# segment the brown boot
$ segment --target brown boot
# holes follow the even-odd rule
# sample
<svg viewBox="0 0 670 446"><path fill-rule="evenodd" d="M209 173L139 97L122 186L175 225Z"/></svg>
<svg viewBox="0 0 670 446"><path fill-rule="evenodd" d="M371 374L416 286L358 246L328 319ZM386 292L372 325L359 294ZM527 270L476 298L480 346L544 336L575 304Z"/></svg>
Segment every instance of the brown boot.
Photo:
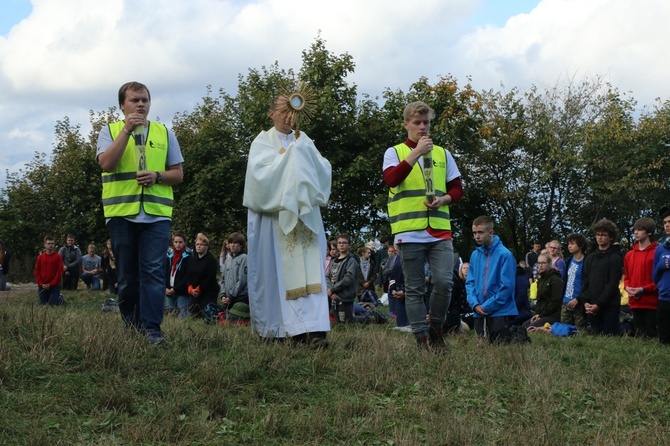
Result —
<svg viewBox="0 0 670 446"><path fill-rule="evenodd" d="M446 351L447 347L442 329L435 327L431 325L429 328L429 343L433 350L438 351Z"/></svg>
<svg viewBox="0 0 670 446"><path fill-rule="evenodd" d="M431 349L430 340L429 336L423 336L419 338L416 338L418 349L422 351L430 351Z"/></svg>

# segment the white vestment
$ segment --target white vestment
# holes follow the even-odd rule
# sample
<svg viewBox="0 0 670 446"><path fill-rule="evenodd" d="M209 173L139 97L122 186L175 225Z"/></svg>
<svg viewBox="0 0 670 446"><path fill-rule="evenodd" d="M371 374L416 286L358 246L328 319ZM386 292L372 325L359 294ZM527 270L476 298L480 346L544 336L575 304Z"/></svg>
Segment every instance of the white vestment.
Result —
<svg viewBox="0 0 670 446"><path fill-rule="evenodd" d="M271 129L259 134L252 144L247 167L243 204L248 208L248 285L252 330L263 337L286 337L311 332L330 331L327 291L324 271L326 248L326 240L319 206L326 206L330 194L332 173L330 163L320 155L311 139L303 132L298 139L291 138L283 145L277 130Z"/></svg>

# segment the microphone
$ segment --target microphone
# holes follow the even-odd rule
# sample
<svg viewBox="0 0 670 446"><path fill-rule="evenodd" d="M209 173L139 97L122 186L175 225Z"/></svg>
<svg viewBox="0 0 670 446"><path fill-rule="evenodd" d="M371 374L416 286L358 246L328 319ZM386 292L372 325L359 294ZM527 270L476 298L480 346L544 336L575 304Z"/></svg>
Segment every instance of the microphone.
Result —
<svg viewBox="0 0 670 446"><path fill-rule="evenodd" d="M138 171L147 171L145 144L144 125L139 125L134 128L133 134L136 150L136 159L138 163Z"/></svg>
<svg viewBox="0 0 670 446"><path fill-rule="evenodd" d="M435 200L435 196L434 179L433 170L432 147L430 152L424 155L423 156L423 169L424 177L426 188L426 197L428 202L431 203Z"/></svg>

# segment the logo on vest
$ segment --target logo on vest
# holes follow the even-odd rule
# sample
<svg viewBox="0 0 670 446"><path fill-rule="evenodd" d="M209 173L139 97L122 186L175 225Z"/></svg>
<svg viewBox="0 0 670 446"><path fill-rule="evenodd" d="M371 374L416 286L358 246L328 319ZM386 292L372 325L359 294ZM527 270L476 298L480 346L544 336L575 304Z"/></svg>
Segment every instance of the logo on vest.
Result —
<svg viewBox="0 0 670 446"><path fill-rule="evenodd" d="M441 169L446 168L446 162L440 161L438 161L433 158L433 167L436 167Z"/></svg>
<svg viewBox="0 0 670 446"><path fill-rule="evenodd" d="M152 148L157 149L163 151L167 150L167 148L166 144L154 142L155 141L151 140L149 142L149 146Z"/></svg>

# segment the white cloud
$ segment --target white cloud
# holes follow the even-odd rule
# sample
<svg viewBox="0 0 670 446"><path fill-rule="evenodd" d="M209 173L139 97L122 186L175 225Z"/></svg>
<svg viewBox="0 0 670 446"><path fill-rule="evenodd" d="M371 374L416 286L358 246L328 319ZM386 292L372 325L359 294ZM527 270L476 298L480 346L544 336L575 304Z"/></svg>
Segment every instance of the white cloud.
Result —
<svg viewBox="0 0 670 446"><path fill-rule="evenodd" d="M185 3L165 0L110 0L102 2L86 0L32 0L33 12L0 39L0 148L0 173L32 158L34 151L51 151L55 121L67 116L87 133L88 110L102 110L116 104L116 90L124 81L137 80L147 83L153 93L152 113L168 123L176 112L187 111L204 95L207 84L234 93L238 74L279 61L280 68L300 69L302 51L309 48L320 30L329 51L339 54L347 52L353 56L357 70L349 79L357 84L361 93L380 94L386 87L405 90L422 75L436 81L438 75L454 74L462 84L470 74L476 88L498 88L501 81L507 86L553 85L559 78L604 75L623 91L631 91L641 104L651 104L654 98L668 99L670 92L667 82L670 66L665 60L665 45L670 39L670 30L664 22L670 15L670 3L663 0L541 0L531 12L510 17L503 27L486 26L475 29L469 22L483 0L428 0L418 3L396 0L371 0L364 2L349 0L191 0Z"/></svg>

